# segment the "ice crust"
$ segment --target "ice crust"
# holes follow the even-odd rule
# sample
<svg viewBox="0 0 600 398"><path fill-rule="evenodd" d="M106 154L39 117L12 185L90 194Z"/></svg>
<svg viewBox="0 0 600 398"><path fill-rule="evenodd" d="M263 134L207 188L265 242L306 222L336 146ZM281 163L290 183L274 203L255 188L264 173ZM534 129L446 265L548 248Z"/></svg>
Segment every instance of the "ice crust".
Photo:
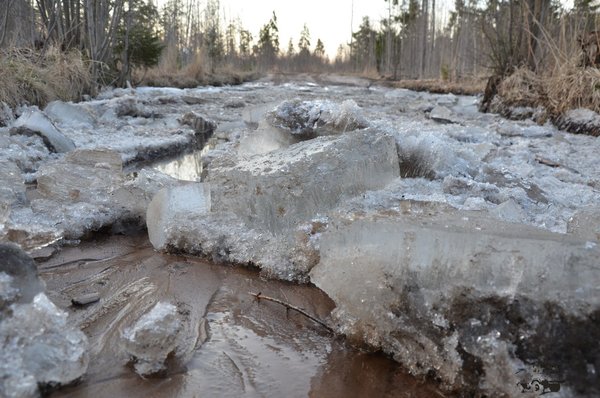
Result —
<svg viewBox="0 0 600 398"><path fill-rule="evenodd" d="M124 348L133 358L135 371L142 376L155 374L161 371L165 370L165 362L170 354L174 353L177 347L177 337L182 327L182 323L178 316L177 308L175 305L165 302L158 302L149 312L145 314L132 326L124 330L122 335Z"/></svg>

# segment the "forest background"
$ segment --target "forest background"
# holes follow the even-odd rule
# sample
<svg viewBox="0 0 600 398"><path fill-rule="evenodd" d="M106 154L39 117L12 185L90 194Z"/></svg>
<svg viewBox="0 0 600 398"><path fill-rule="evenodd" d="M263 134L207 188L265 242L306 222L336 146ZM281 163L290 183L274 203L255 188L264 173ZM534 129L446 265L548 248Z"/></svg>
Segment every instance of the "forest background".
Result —
<svg viewBox="0 0 600 398"><path fill-rule="evenodd" d="M23 103L42 105L54 99L78 100L87 94L95 94L101 86L150 85L192 87L203 84L238 83L268 72L289 73L344 73L393 82L409 87L470 93L483 92L487 81L486 96L501 94L509 105L545 106L555 116L575 107L585 107L598 111L600 100L598 93L600 50L597 33L599 3L592 0L576 0L568 9L562 2L553 0L455 0L453 10L447 15L436 15L436 0L384 0L389 14L377 22L366 16L345 43L340 43L335 57L327 57L322 39L310 37L310 20L305 24L296 41L280 42L277 16L275 11L258 32L248 31L239 18L228 21L218 0L168 0L158 5L149 0L0 0L0 100L13 107Z"/></svg>

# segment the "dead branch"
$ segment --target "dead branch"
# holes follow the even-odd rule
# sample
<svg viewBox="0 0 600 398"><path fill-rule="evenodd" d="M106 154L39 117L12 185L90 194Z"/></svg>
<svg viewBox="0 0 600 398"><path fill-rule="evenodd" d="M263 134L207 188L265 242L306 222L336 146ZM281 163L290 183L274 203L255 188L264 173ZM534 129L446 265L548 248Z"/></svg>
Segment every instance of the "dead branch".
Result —
<svg viewBox="0 0 600 398"><path fill-rule="evenodd" d="M535 159L538 163L549 166L554 168L562 166L560 164L551 160L540 157L542 156L536 155Z"/></svg>
<svg viewBox="0 0 600 398"><path fill-rule="evenodd" d="M330 333L335 334L334 330L328 325L323 321L311 315L304 310L298 307L292 305L281 300L267 296L262 295L262 292L256 293L249 292L248 294L252 295L258 300L264 299L265 300L277 303L284 306L289 310L293 310L303 315L328 330Z"/></svg>

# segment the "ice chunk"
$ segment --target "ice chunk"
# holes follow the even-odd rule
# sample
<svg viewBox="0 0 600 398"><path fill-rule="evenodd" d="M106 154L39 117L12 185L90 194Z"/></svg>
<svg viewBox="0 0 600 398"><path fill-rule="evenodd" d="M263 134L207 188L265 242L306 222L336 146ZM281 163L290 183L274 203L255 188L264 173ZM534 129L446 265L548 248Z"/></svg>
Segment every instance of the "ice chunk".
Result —
<svg viewBox="0 0 600 398"><path fill-rule="evenodd" d="M264 121L261 121L257 129L248 133L239 141L238 148L238 155L243 156L250 156L264 154L280 149L282 149L299 142L299 139L288 133L272 126Z"/></svg>
<svg viewBox="0 0 600 398"><path fill-rule="evenodd" d="M439 135L434 132L424 132L417 135L411 135L397 134L396 137L400 162L400 172L402 177L414 178L419 177L430 179L436 179L443 178L447 176L470 176L476 174L476 169L473 164L476 164L476 158L474 153L470 153L459 150L453 142L447 138Z"/></svg>
<svg viewBox="0 0 600 398"><path fill-rule="evenodd" d="M74 154L64 159L42 166L37 173L38 191L45 197L57 200L74 202L81 201L98 201L105 200L110 192L123 183L124 177L120 169L120 155L107 150L79 150Z"/></svg>
<svg viewBox="0 0 600 398"><path fill-rule="evenodd" d="M25 199L25 194L26 188L19 167L14 162L8 161L0 160L0 206L3 204L9 206L16 202L23 202ZM2 210L0 207L0 225L3 223Z"/></svg>
<svg viewBox="0 0 600 398"><path fill-rule="evenodd" d="M37 272L37 267L31 258L22 250L17 245L10 243L0 243L0 272L11 278L11 286L18 291L18 303L31 303L34 296L43 291L43 283L38 279Z"/></svg>
<svg viewBox="0 0 600 398"><path fill-rule="evenodd" d="M433 120L440 123L455 123L455 117L450 109L446 108L448 107L438 105L438 106L434 107L429 114L429 117Z"/></svg>
<svg viewBox="0 0 600 398"><path fill-rule="evenodd" d="M158 192L149 204L146 215L146 220L150 242L158 249L165 249L168 243L167 238L169 233L169 229L177 226L178 220L183 220L191 216L208 213L211 208L211 198L210 187L208 184L198 183L163 189Z"/></svg>
<svg viewBox="0 0 600 398"><path fill-rule="evenodd" d="M9 304L15 302L19 295L19 290L14 285L14 278L6 273L5 271L0 271L0 315L7 308Z"/></svg>
<svg viewBox="0 0 600 398"><path fill-rule="evenodd" d="M97 148L93 149L79 149L72 151L65 156L66 161L77 165L102 168L110 169L119 172L123 171L123 162L120 154L113 150L102 148Z"/></svg>
<svg viewBox="0 0 600 398"><path fill-rule="evenodd" d="M145 314L132 326L124 330L122 335L124 348L134 358L134 366L137 373L142 376L154 374L159 372L165 370L165 362L169 354L174 353L177 347L177 338L182 326L176 306L166 302L158 302L149 312Z"/></svg>
<svg viewBox="0 0 600 398"><path fill-rule="evenodd" d="M437 105L447 107L455 105L458 103L458 97L451 93L447 93L449 94L441 95L439 96L436 101Z"/></svg>
<svg viewBox="0 0 600 398"><path fill-rule="evenodd" d="M600 241L600 207L594 206L589 206L576 211L574 215L569 219L567 227L567 232L579 237L583 239L587 239L593 241Z"/></svg>
<svg viewBox="0 0 600 398"><path fill-rule="evenodd" d="M392 212L364 214L346 214L332 220L320 240L320 263L310 272L311 280L334 300L336 305L333 315L340 331L353 340L364 341L391 354L414 374L436 373L446 387L468 390L488 387L493 394L514 395L513 385L497 378L516 373L514 366L522 362L557 371L557 377L585 390L598 385L598 376L579 373L573 369L581 369L600 353L597 343L600 333L595 324L600 305L597 287L600 283L599 248L580 240L521 225L502 222L474 212L464 212L433 204L407 202L396 217ZM473 362L496 368L493 372L473 372Z"/></svg>
<svg viewBox="0 0 600 398"><path fill-rule="evenodd" d="M337 136L321 137L299 143L278 151L237 161L224 157L216 160L209 173L211 204L210 212L174 211L167 209L179 207L170 204L168 191L161 192L150 207L147 216L150 239L154 246L161 250L178 250L212 257L214 261L242 264L253 264L261 269L265 275L288 280L307 281L306 274L319 258L312 246L313 239L319 232L312 224L347 199L363 194L372 189L379 189L398 178L398 161L394 138L375 130L364 130Z"/></svg>
<svg viewBox="0 0 600 398"><path fill-rule="evenodd" d="M42 137L47 147L52 151L62 153L75 149L75 145L72 140L62 134L44 113L34 108L29 108L16 120L11 129L11 134L23 134L27 135L36 134Z"/></svg>
<svg viewBox="0 0 600 398"><path fill-rule="evenodd" d="M511 222L521 223L525 221L527 217L524 211L513 199L510 199L500 204L491 210L490 211L491 214L496 216L503 220Z"/></svg>
<svg viewBox="0 0 600 398"><path fill-rule="evenodd" d="M267 119L273 126L281 128L302 139L314 138L315 136L356 130L365 128L369 125L366 120L362 115L361 110L355 102L351 100L344 101L341 105L328 101L309 101L293 100L283 102L267 115Z"/></svg>
<svg viewBox="0 0 600 398"><path fill-rule="evenodd" d="M44 110L44 113L55 122L64 125L83 128L91 128L94 124L94 117L87 110L84 106L60 101L53 101L48 104Z"/></svg>
<svg viewBox="0 0 600 398"><path fill-rule="evenodd" d="M58 308L42 293L38 293L30 304L16 304L12 306L12 315L0 319L0 395L10 397L38 396L37 386L45 387L69 384L80 377L86 372L89 361L87 352L88 344L87 339L83 333L67 325L67 314Z"/></svg>
<svg viewBox="0 0 600 398"><path fill-rule="evenodd" d="M584 108L578 108L566 111L564 117L558 120L558 127L574 133L588 134L596 136L600 136L600 114L592 110Z"/></svg>
<svg viewBox="0 0 600 398"><path fill-rule="evenodd" d="M298 223L308 221L319 214L324 214L345 198L349 198L369 190L381 188L399 176L398 156L393 137L370 129L332 137L321 137L293 145L285 149L240 161L232 167L216 167L210 170L208 180L211 184L213 211L230 211L236 214L250 226L263 228L273 233L279 233L285 229L298 227Z"/></svg>
<svg viewBox="0 0 600 398"><path fill-rule="evenodd" d="M10 220L5 223L4 230L0 230L0 241L6 241L16 243L24 250L29 251L47 246L57 241L63 237L63 231L53 226L39 224L40 220L33 217L31 209L26 208L24 209L18 209L11 212ZM25 213L28 213L26 218L21 216ZM52 210L56 211L56 206Z"/></svg>

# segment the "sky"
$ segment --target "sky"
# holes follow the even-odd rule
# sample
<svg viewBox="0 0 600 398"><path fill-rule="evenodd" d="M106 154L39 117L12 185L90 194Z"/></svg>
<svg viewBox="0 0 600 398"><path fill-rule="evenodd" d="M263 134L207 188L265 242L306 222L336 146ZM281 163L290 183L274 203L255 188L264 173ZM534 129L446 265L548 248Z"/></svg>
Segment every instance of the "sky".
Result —
<svg viewBox="0 0 600 398"><path fill-rule="evenodd" d="M327 55L334 59L339 44L349 43L351 32L351 20L355 31L360 24L363 16L368 16L374 21L378 21L383 15L387 15L387 3L383 0L240 0L221 0L221 8L225 12L227 20L239 17L245 29L249 30L256 40L260 29L271 17L273 11L277 14L280 39L280 48L286 52L290 36L296 48L304 24L306 23L311 37L311 49L314 49L317 39L321 39L325 46Z"/></svg>

